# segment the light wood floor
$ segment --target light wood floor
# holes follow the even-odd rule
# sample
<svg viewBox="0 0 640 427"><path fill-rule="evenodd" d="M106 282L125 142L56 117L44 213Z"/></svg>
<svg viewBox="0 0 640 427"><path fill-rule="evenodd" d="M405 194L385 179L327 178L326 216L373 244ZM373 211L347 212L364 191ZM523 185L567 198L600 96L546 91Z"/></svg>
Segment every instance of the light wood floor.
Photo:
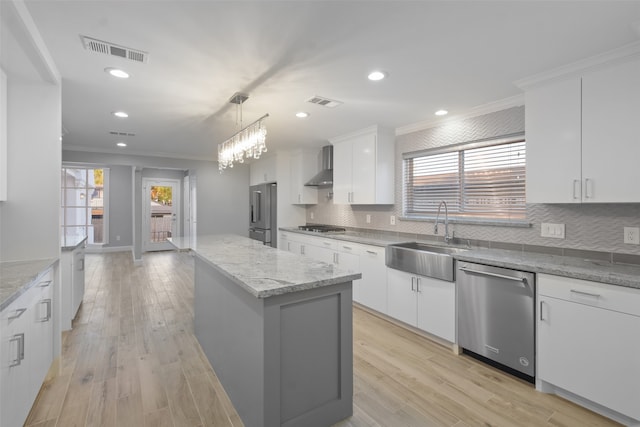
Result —
<svg viewBox="0 0 640 427"><path fill-rule="evenodd" d="M202 352L193 334L193 258L187 253L164 252L145 254L143 265L133 266L130 253L89 254L86 260L86 295L72 331L65 334L59 372L45 383L27 421L28 426L48 427L95 426L137 427L142 426L241 426L242 423ZM354 312L354 416L340 423L339 427L362 426L607 426L616 424L559 398L536 392L531 385L464 356L455 356L452 352L413 333L356 308Z"/></svg>

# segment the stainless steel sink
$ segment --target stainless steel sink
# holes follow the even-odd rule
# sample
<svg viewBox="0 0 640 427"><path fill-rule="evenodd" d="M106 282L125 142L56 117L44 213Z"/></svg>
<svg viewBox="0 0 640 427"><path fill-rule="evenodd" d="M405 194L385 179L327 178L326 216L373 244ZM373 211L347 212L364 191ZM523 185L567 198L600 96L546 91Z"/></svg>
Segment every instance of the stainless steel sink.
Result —
<svg viewBox="0 0 640 427"><path fill-rule="evenodd" d="M425 244L416 242L394 244L386 246L386 265L391 268L411 273L453 282L454 280L454 258L452 255L467 250L463 248Z"/></svg>

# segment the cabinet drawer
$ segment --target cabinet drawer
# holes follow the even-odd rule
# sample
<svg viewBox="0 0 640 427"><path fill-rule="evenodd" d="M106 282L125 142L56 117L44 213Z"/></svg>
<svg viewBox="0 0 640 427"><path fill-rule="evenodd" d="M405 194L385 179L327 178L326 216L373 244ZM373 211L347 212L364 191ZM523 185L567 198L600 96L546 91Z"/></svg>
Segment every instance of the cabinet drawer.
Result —
<svg viewBox="0 0 640 427"><path fill-rule="evenodd" d="M574 302L587 305L616 311L637 316L640 316L640 290L636 289L565 277L543 274L539 274L537 284L538 294Z"/></svg>

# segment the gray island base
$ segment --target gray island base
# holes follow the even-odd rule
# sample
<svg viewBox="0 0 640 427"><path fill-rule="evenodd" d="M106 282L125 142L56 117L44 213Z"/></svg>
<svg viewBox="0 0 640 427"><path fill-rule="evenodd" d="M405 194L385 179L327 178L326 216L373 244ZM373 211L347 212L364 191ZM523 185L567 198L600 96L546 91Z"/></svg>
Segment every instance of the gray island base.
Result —
<svg viewBox="0 0 640 427"><path fill-rule="evenodd" d="M352 321L352 280L360 278L360 274L349 273L330 265L264 246L260 243L243 237L226 235L199 237L195 251L195 283L194 306L195 334L208 359L235 407L245 426L329 426L352 415L353 376Z"/></svg>

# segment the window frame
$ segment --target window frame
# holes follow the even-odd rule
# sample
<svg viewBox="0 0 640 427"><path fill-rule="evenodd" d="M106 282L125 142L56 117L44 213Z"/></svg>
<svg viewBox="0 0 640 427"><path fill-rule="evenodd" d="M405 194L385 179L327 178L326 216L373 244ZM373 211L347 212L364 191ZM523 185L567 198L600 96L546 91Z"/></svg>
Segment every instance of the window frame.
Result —
<svg viewBox="0 0 640 427"><path fill-rule="evenodd" d="M109 244L109 182L110 170L108 167L99 165L75 164L63 163L61 169L62 174L66 169L85 170L94 170L99 169L103 170L103 238L101 243L95 243L87 241L87 246L96 248L105 246ZM64 190L83 188L90 189L88 179L84 187L67 187L63 176L60 188L61 194L61 206L60 228L62 235L62 239L65 239L65 229L75 227L84 227L86 236L88 237L88 228L91 224L89 218L89 223L82 225L66 225L65 210L68 208L72 209L77 208L81 208L91 210L90 198L86 197L86 202L84 206L67 205L66 196L68 192Z"/></svg>
<svg viewBox="0 0 640 427"><path fill-rule="evenodd" d="M402 153L401 184L402 195L401 206L401 220L414 221L433 221L436 217L436 210L419 212L409 212L408 207L409 202L407 193L409 192L407 177L408 160L421 157L465 151L475 149L521 142L525 142L525 172L526 170L526 141L524 131L495 138L490 138L426 149ZM505 217L501 215L483 216L449 211L449 221L456 223L478 224L485 225L504 225L522 227L529 227L528 215L525 196L522 217ZM458 190L460 195L464 194L464 166L459 163L457 172L458 182ZM526 172L523 181L523 191L526 191Z"/></svg>

